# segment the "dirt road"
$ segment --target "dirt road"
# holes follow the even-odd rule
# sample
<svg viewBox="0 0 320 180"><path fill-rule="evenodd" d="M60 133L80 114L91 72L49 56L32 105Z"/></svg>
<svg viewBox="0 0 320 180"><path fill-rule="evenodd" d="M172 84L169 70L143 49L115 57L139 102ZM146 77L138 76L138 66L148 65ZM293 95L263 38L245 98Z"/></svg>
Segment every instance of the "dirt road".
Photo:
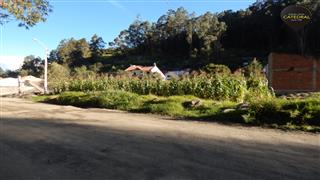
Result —
<svg viewBox="0 0 320 180"><path fill-rule="evenodd" d="M1 98L0 143L0 180L67 180L144 179L201 179L246 179L316 179L320 177L320 135L297 132L286 132L260 128L220 125L222 124L190 121L178 121L168 118L151 115L137 114L97 109L84 109L67 106L61 106L35 103L25 100Z"/></svg>

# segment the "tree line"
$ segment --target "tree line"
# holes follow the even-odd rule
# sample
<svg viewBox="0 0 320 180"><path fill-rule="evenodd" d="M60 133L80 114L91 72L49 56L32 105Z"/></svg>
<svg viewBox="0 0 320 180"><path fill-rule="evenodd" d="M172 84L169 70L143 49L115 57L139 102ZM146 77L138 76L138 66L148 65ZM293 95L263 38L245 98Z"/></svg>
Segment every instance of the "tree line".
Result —
<svg viewBox="0 0 320 180"><path fill-rule="evenodd" d="M73 38L62 40L56 49L50 52L49 62L56 62L72 69L83 66L103 72L119 69L123 69L130 64L136 64L149 65L155 62L163 69L186 68L199 68L211 63L227 65L232 68L237 68L247 61L257 57L263 60L271 52L284 52L297 54L301 51L298 41L301 36L304 40L305 44L303 51L308 55L320 55L320 1L316 0L258 0L244 10L233 11L229 10L218 13L207 12L201 15L197 15L189 12L182 7L175 10L170 10L165 14L159 17L156 22L145 21L138 18L126 29L122 30L116 38L106 46L106 44L102 38L97 35L93 35L89 41L83 38L78 40ZM280 14L283 9L290 5L300 5L304 6L310 10L312 14L312 21L302 31L296 32L288 27L280 18Z"/></svg>
<svg viewBox="0 0 320 180"><path fill-rule="evenodd" d="M124 66L137 63L144 64L151 64L156 61L163 68L178 68L191 67L196 68L211 63L225 64L229 66L240 66L246 59L242 57L266 57L271 52L284 52L297 54L301 52L298 41L301 36L305 42L304 51L308 55L320 55L320 1L316 0L259 0L244 10L233 11L229 10L218 13L214 13L208 12L198 16L194 13L190 13L182 7L175 10L170 10L165 14L159 17L156 22L145 21L138 18L126 29L122 30L117 37L113 41L108 43L109 47L105 48L103 38L95 36L88 42L84 39L76 40L74 39L64 40L59 44L58 48L51 53L51 59L62 63L66 63L70 67L100 63L111 66L115 65ZM281 20L280 15L281 11L286 7L295 4L307 7L312 12L312 20L310 24L305 27L303 31L297 32L291 29Z"/></svg>

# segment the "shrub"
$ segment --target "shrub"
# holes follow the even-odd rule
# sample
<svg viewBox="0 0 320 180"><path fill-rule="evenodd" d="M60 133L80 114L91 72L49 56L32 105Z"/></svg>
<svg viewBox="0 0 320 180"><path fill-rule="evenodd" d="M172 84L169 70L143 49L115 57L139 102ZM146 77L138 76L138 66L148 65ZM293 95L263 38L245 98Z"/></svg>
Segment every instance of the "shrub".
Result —
<svg viewBox="0 0 320 180"><path fill-rule="evenodd" d="M247 87L246 88L248 91L245 97L245 100L248 101L266 100L271 99L274 97L275 97L275 93L269 88L267 79L263 76L251 76L249 77L248 77L246 82Z"/></svg>
<svg viewBox="0 0 320 180"><path fill-rule="evenodd" d="M140 106L141 99L137 94L121 91L109 91L105 92L93 92L89 93L81 92L64 92L60 94L56 100L58 104L67 105L72 105L80 107L93 107L106 108L113 109L128 110L133 109Z"/></svg>
<svg viewBox="0 0 320 180"><path fill-rule="evenodd" d="M95 78L96 76L96 72L92 71L93 70L88 70L86 66L83 66L75 68L74 69L72 73L74 78L75 77L78 79L86 79Z"/></svg>
<svg viewBox="0 0 320 180"><path fill-rule="evenodd" d="M87 107L94 104L94 103L90 102L92 101L91 99L86 93L82 92L63 92L58 96L57 101L58 104L67 105L72 105L82 107Z"/></svg>
<svg viewBox="0 0 320 180"><path fill-rule="evenodd" d="M251 103L249 111L249 116L253 119L255 123L260 124L278 124L282 125L286 124L301 125L313 125L320 126L320 99L312 98L300 100L294 100L276 99L270 100L258 101L254 103Z"/></svg>
<svg viewBox="0 0 320 180"><path fill-rule="evenodd" d="M48 71L48 82L49 88L53 90L54 93L59 93L67 90L67 84L70 80L70 73L68 68L64 66L54 62L49 66Z"/></svg>
<svg viewBox="0 0 320 180"><path fill-rule="evenodd" d="M213 64L211 63L207 65L202 68L203 71L209 74L215 74L226 75L230 75L231 73L231 71L227 66L219 64Z"/></svg>
<svg viewBox="0 0 320 180"><path fill-rule="evenodd" d="M107 108L111 109L130 110L131 110L140 106L141 101L140 97L136 94L123 91L106 91L108 92L99 93L96 97L92 98L97 100L94 101L96 101L99 107Z"/></svg>
<svg viewBox="0 0 320 180"><path fill-rule="evenodd" d="M245 75L246 77L250 77L254 76L255 77L259 77L263 75L262 71L263 67L261 63L255 58L254 58L251 63L247 66L245 68Z"/></svg>

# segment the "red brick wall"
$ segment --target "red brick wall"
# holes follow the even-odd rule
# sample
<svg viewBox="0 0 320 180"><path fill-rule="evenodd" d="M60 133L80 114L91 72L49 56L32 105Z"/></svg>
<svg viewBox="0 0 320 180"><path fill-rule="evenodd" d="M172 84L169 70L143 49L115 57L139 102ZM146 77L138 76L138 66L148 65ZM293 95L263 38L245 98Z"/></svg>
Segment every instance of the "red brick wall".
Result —
<svg viewBox="0 0 320 180"><path fill-rule="evenodd" d="M303 56L287 54L280 54L272 53L269 57L269 81L271 85L276 92L309 91L320 91L320 61L313 58L308 58ZM317 69L318 69L317 73L314 73L314 63L317 62ZM316 76L316 81L314 81L314 76Z"/></svg>

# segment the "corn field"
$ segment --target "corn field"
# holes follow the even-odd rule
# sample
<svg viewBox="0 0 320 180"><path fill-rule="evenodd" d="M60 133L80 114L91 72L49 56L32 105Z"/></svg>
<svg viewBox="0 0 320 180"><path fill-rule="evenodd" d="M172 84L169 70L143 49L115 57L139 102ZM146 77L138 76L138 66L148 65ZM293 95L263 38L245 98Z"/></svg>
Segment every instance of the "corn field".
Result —
<svg viewBox="0 0 320 180"><path fill-rule="evenodd" d="M267 96L273 96L269 89L265 80L260 78L252 79L247 79L242 76L228 75L230 76L197 77L192 77L175 80L166 81L158 79L147 78L143 79L130 78L104 77L99 77L83 79L73 79L72 80L56 83L50 88L56 93L60 93L66 91L80 91L84 92L95 91L119 90L136 93L142 95L152 94L160 96L188 95L192 95L200 98L218 100L243 101L248 95L252 94L257 95L262 97Z"/></svg>

